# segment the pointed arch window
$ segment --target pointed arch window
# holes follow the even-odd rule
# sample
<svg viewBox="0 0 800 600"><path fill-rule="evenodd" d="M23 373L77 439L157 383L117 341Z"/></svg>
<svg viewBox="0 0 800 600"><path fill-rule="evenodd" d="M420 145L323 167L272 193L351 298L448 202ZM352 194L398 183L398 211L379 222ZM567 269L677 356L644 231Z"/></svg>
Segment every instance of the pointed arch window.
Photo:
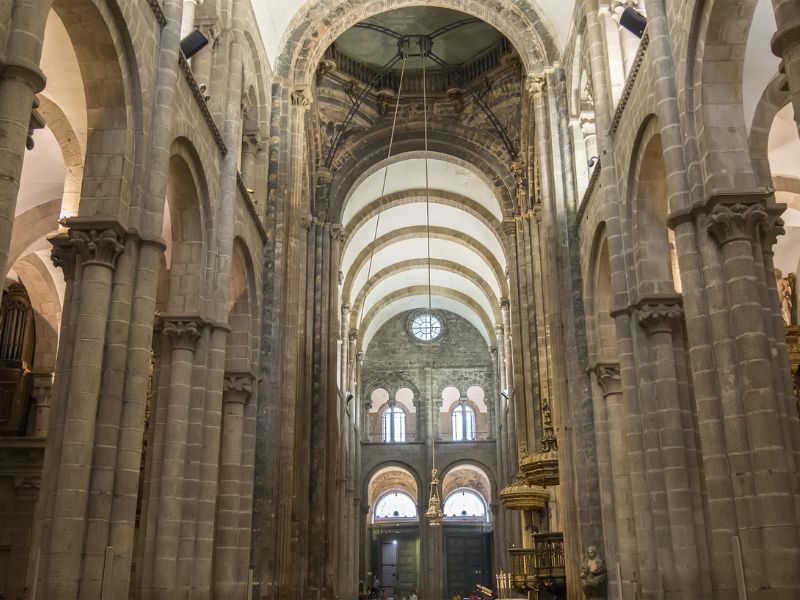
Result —
<svg viewBox="0 0 800 600"><path fill-rule="evenodd" d="M472 441L476 439L475 411L465 401L461 401L454 409L452 413L452 429L454 441Z"/></svg>
<svg viewBox="0 0 800 600"><path fill-rule="evenodd" d="M406 432L406 413L392 401L387 407L382 416L382 441L386 443L405 442Z"/></svg>

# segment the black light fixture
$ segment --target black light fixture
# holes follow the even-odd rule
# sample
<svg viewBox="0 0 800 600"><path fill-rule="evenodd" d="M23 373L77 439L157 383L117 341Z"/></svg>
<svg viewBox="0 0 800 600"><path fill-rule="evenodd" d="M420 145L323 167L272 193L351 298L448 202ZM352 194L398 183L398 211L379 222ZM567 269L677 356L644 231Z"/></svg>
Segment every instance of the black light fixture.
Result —
<svg viewBox="0 0 800 600"><path fill-rule="evenodd" d="M620 18L620 25L639 38L642 38L647 24L647 18L632 7L626 7Z"/></svg>
<svg viewBox="0 0 800 600"><path fill-rule="evenodd" d="M180 48L184 56L187 60L207 45L208 45L209 41L202 32L196 29L184 37L180 42Z"/></svg>

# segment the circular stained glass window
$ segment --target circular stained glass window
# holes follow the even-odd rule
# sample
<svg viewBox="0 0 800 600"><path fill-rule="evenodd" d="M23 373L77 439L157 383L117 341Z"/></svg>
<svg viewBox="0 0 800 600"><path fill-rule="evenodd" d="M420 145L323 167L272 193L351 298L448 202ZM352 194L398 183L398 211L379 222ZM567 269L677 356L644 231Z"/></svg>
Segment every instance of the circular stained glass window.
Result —
<svg viewBox="0 0 800 600"><path fill-rule="evenodd" d="M427 342L432 341L440 337L442 333L442 322L438 316L428 313L422 313L415 316L412 321L410 329L416 339Z"/></svg>

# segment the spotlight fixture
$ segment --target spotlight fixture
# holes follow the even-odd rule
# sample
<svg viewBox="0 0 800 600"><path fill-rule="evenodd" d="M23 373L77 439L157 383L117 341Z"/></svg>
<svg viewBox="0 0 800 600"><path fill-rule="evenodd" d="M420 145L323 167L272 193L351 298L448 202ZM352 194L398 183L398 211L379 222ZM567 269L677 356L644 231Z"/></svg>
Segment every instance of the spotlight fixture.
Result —
<svg viewBox="0 0 800 600"><path fill-rule="evenodd" d="M598 161L598 157L596 156L592 156L587 162L587 164L589 168L593 168L597 162Z"/></svg>
<svg viewBox="0 0 800 600"><path fill-rule="evenodd" d="M196 29L184 37L180 42L180 48L186 59L189 59L208 44L209 41L202 32Z"/></svg>
<svg viewBox="0 0 800 600"><path fill-rule="evenodd" d="M626 7L620 18L620 25L639 38L642 38L647 24L647 18L632 7Z"/></svg>

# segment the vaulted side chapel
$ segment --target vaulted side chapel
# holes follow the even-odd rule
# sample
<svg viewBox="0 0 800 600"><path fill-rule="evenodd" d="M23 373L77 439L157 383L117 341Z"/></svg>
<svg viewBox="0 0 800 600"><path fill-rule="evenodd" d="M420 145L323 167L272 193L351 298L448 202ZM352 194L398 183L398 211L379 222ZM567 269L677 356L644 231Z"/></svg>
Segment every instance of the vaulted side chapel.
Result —
<svg viewBox="0 0 800 600"><path fill-rule="evenodd" d="M800 141L800 1L787 0L0 0L0 264L5 264L0 299L0 600L788 600L800 598Z"/></svg>

